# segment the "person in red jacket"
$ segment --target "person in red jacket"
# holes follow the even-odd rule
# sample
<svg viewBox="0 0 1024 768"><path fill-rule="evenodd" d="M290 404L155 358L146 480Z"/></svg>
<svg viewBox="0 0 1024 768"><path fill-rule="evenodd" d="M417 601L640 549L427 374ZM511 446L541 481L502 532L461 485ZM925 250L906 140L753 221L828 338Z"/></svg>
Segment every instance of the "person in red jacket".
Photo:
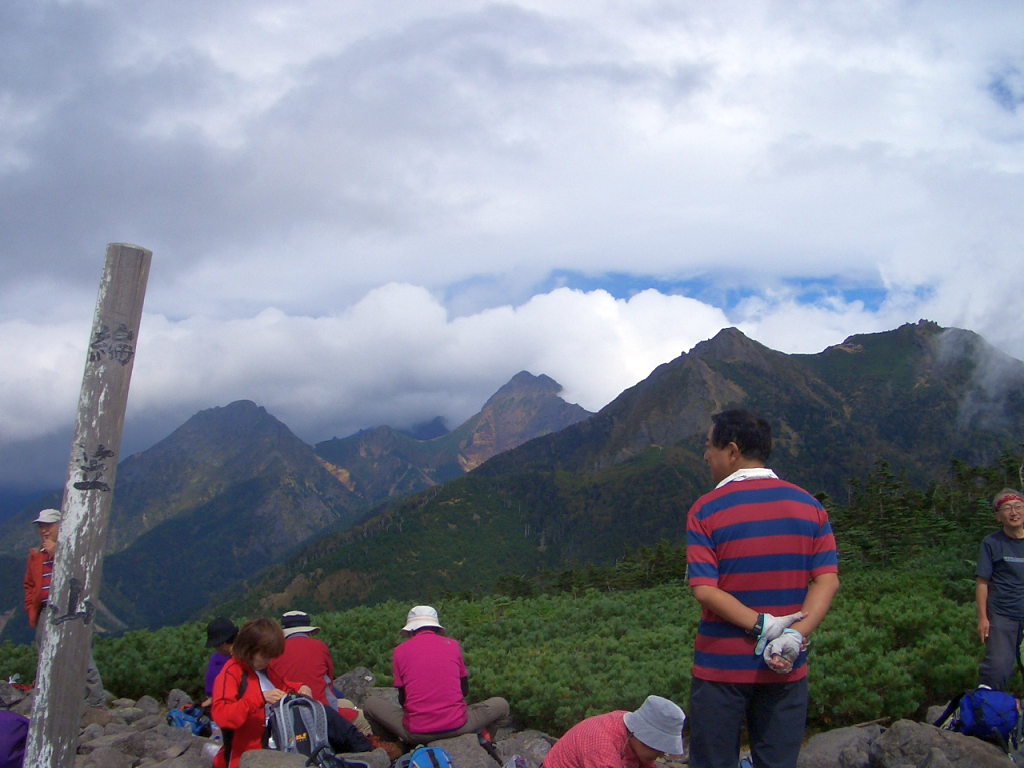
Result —
<svg viewBox="0 0 1024 768"><path fill-rule="evenodd" d="M269 667L271 661L284 653L285 639L281 627L270 618L260 617L247 623L240 629L232 647L232 657L224 666L214 683L211 717L223 731L224 745L214 758L214 768L237 768L241 755L247 751L260 749L267 718L267 706L277 703L288 693L312 696L308 686L283 679Z"/></svg>

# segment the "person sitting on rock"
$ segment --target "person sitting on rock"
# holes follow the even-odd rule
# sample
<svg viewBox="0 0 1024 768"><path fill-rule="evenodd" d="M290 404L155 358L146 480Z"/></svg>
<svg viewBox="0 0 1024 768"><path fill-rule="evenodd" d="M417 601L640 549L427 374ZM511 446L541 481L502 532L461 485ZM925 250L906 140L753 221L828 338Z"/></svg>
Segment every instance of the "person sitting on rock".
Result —
<svg viewBox="0 0 1024 768"><path fill-rule="evenodd" d="M284 653L269 665L280 677L294 680L309 686L312 692L312 698L329 708L336 710L368 738L372 733L369 724L352 701L338 696L331 685L334 673L332 659L328 646L316 637L321 627L313 626L309 614L301 611L289 611L282 615L281 623L285 639Z"/></svg>
<svg viewBox="0 0 1024 768"><path fill-rule="evenodd" d="M652 768L654 761L663 754L678 755L683 753L682 734L685 717L683 711L670 700L652 695L634 712L616 711L586 719L575 725L551 748L543 762L543 768Z"/></svg>
<svg viewBox="0 0 1024 768"><path fill-rule="evenodd" d="M221 616L210 622L207 627L207 648L213 648L214 652L209 660L205 678L205 689L206 698L201 705L204 709L212 706L212 697L214 682L225 664L231 657L233 642L238 633L238 629L229 618Z"/></svg>
<svg viewBox="0 0 1024 768"><path fill-rule="evenodd" d="M415 606L409 612L402 633L407 639L394 650L392 664L394 684L398 691L398 706L380 697L371 697L364 702L364 713L408 744L425 744L439 739L480 732L510 714L506 700L496 697L467 707L465 697L468 693L468 675L458 642L446 636L436 610L429 606Z"/></svg>
<svg viewBox="0 0 1024 768"><path fill-rule="evenodd" d="M237 768L241 755L247 751L261 749L261 741L268 718L268 705L276 704L289 693L311 696L310 688L297 682L285 680L269 668L270 662L283 653L285 644L284 635L279 625L269 618L260 617L245 624L239 631L232 646L232 656L224 665L213 686L212 718L223 731L224 744L213 760L214 768Z"/></svg>

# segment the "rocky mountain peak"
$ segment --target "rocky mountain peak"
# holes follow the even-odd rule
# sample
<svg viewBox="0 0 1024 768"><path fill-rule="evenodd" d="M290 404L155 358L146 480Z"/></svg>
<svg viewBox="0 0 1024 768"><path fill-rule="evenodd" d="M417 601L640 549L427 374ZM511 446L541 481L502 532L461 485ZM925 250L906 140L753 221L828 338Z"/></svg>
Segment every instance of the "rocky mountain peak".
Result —
<svg viewBox="0 0 1024 768"><path fill-rule="evenodd" d="M696 344L689 356L708 361L712 361L728 363L746 363L767 371L770 367L769 356L773 351L748 337L735 327L731 327L722 330L711 339Z"/></svg>

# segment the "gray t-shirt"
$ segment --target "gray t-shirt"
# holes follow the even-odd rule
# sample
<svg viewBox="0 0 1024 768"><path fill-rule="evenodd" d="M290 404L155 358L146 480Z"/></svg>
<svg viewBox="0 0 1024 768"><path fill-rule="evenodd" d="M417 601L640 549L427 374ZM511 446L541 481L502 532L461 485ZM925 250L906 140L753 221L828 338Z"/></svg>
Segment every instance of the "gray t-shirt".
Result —
<svg viewBox="0 0 1024 768"><path fill-rule="evenodd" d="M1012 539L1001 530L985 538L980 546L976 575L989 581L988 600L988 609L999 615L1018 620L1024 620L1024 539Z"/></svg>

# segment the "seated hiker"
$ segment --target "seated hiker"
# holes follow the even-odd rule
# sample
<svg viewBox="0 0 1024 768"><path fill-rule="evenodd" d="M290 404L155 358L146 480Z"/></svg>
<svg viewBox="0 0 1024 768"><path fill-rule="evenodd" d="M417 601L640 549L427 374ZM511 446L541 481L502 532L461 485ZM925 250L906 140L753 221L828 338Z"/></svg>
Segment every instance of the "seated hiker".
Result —
<svg viewBox="0 0 1024 768"><path fill-rule="evenodd" d="M213 648L214 652L209 660L205 678L205 689L206 698L201 705L204 709L212 706L212 696L214 682L226 662L230 659L232 651L232 644L238 633L238 628L227 617L218 617L208 624L206 648Z"/></svg>
<svg viewBox="0 0 1024 768"><path fill-rule="evenodd" d="M985 644L985 654L979 670L978 685L1003 691L1011 675L1024 629L1024 493L1008 488L999 492L993 499L993 512L1002 529L984 538L980 548L976 573L977 630L981 641Z"/></svg>
<svg viewBox="0 0 1024 768"><path fill-rule="evenodd" d="M308 686L282 679L272 670L268 669L270 662L283 653L285 640L281 628L272 619L260 617L245 624L239 631L232 646L232 655L216 678L213 689L212 718L223 731L224 745L214 758L214 768L236 768L243 752L261 749L261 742L268 716L267 705L278 703L288 692L309 696L311 692Z"/></svg>
<svg viewBox="0 0 1024 768"><path fill-rule="evenodd" d="M402 634L407 638L393 652L393 677L399 696L399 707L380 697L370 697L364 704L364 713L408 744L423 744L439 739L470 733L477 733L508 715L509 707L504 699L495 697L480 703L467 706L464 696L468 693L468 676L458 642L446 636L435 609L429 606L416 606L410 610Z"/></svg>
<svg viewBox="0 0 1024 768"><path fill-rule="evenodd" d="M320 628L312 625L310 615L301 611L290 611L283 614L281 623L285 639L284 653L269 665L282 678L297 681L310 687L313 699L338 712L368 738L372 733L369 724L352 701L338 697L332 686L334 672L330 651L326 644L314 636L320 633Z"/></svg>
<svg viewBox="0 0 1024 768"><path fill-rule="evenodd" d="M617 711L589 718L575 725L551 748L543 762L543 768L649 768L657 758L665 754L677 755L683 753L682 732L685 719L683 711L668 699L652 695L647 698L639 709L633 712Z"/></svg>

